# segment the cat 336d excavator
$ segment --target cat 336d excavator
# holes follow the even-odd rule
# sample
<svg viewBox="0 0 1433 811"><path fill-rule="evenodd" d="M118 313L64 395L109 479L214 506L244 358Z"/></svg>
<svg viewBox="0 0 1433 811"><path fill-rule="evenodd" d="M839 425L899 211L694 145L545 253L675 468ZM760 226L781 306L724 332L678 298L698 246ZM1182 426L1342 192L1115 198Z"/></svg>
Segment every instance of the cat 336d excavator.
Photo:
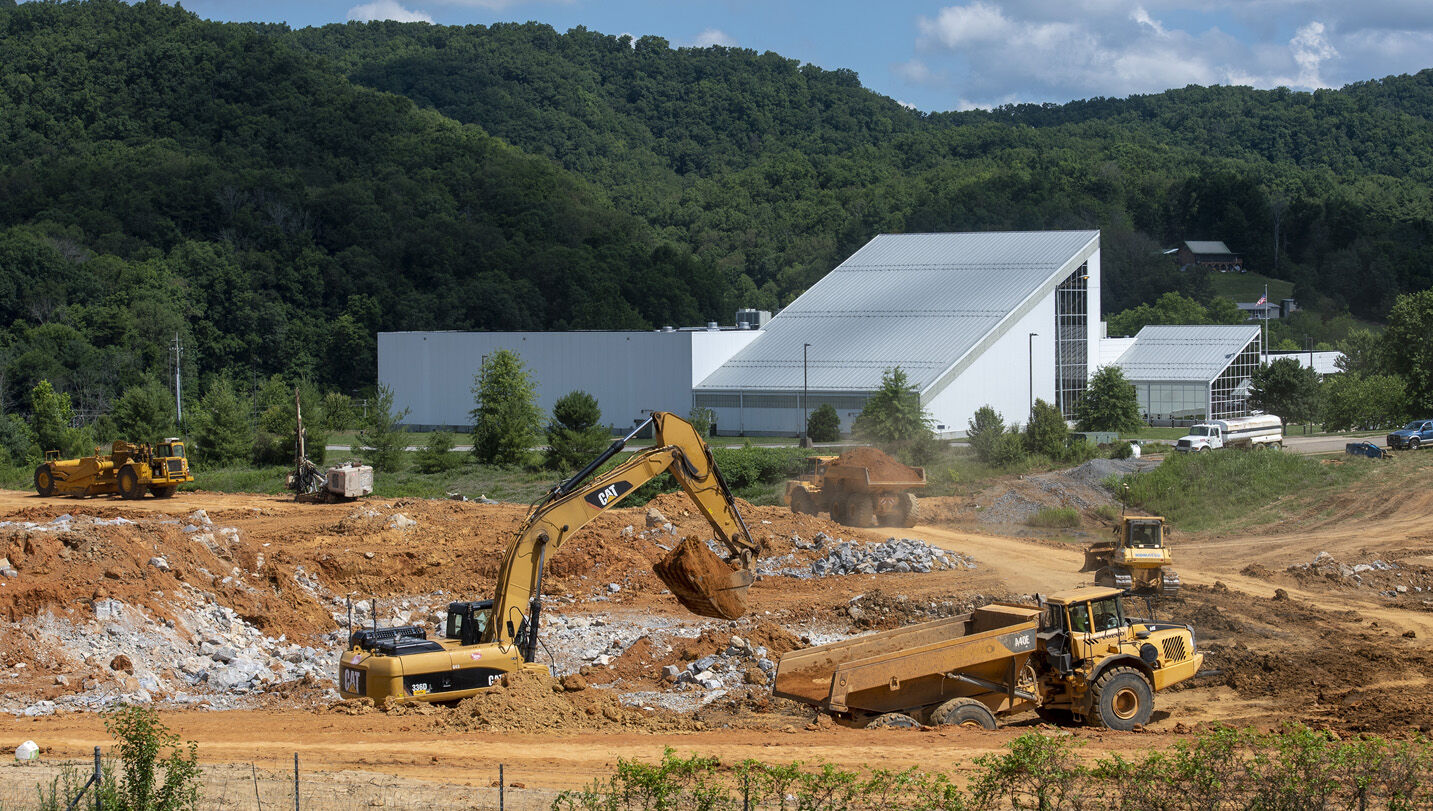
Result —
<svg viewBox="0 0 1433 811"><path fill-rule="evenodd" d="M625 438L617 441L573 477L553 488L533 506L507 549L497 577L495 599L449 604L444 638L431 640L421 625L352 631L347 651L342 652L337 679L343 698L369 697L381 704L410 701L456 701L497 683L504 674L525 668L547 673L546 666L534 661L537 652L542 578L547 555L555 554L578 530L647 481L663 473L671 473L710 524L731 555L724 562L698 539L689 537L653 567L682 606L699 615L733 620L745 613L746 592L752 582L757 549L707 446L690 424L669 412L657 412ZM596 471L649 424L654 427L655 445L595 478Z"/></svg>

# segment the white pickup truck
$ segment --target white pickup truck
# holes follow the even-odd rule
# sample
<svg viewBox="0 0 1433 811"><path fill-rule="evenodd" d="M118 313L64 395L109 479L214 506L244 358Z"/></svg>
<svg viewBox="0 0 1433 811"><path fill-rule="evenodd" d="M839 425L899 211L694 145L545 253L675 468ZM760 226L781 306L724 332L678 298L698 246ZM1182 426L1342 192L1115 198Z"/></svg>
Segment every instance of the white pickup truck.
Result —
<svg viewBox="0 0 1433 811"><path fill-rule="evenodd" d="M1175 449L1180 452L1199 452L1228 447L1247 449L1262 447L1277 449L1282 448L1283 434L1283 423L1277 415L1257 415L1253 416L1210 421L1192 426L1188 434L1177 441Z"/></svg>

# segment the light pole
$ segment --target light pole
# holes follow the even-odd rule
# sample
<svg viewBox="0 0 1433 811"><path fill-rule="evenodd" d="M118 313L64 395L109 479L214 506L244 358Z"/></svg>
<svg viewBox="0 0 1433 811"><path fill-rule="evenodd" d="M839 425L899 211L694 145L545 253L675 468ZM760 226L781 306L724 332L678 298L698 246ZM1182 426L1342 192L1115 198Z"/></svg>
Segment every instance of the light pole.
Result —
<svg viewBox="0 0 1433 811"><path fill-rule="evenodd" d="M1029 384L1027 402L1029 409L1029 415L1027 419L1027 427L1029 422L1033 420L1033 338L1038 336L1038 333L1032 332L1028 334L1027 343L1028 354Z"/></svg>
<svg viewBox="0 0 1433 811"><path fill-rule="evenodd" d="M806 447L809 438L808 435L808 370L807 360L810 343L803 343L803 395L802 399L803 407L803 421L801 427L801 446Z"/></svg>

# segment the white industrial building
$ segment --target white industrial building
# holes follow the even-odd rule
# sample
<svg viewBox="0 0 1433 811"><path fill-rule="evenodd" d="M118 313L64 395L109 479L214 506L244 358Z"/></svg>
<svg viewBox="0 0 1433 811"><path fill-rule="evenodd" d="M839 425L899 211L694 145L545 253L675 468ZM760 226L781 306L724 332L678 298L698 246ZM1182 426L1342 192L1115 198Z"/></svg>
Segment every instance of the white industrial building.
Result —
<svg viewBox="0 0 1433 811"><path fill-rule="evenodd" d="M757 330L709 327L650 331L506 332L402 332L378 334L378 381L393 390L396 410L409 409L405 424L418 430L459 428L471 425L475 378L486 356L506 349L518 354L537 386L538 405L549 415L556 400L577 389L596 397L605 423L616 433L624 432L651 410L671 411L686 416L692 408L692 387L760 334Z"/></svg>
<svg viewBox="0 0 1433 811"><path fill-rule="evenodd" d="M1248 402L1252 374L1259 366L1262 347L1260 328L1256 325L1154 326L1145 326L1133 339L1106 339L1102 348L1123 350L1116 357L1110 352L1104 354L1135 386L1142 418L1151 425L1186 425L1202 420L1244 416L1250 413Z"/></svg>
<svg viewBox="0 0 1433 811"><path fill-rule="evenodd" d="M1099 352L1100 247L1098 231L878 235L773 318L751 342L695 386L694 406L713 409L720 434L793 435L802 431L804 414L826 402L834 406L847 432L888 369L902 368L941 434L961 433L979 406L991 405L1009 421L1025 422L1033 398L1044 398L1072 417Z"/></svg>

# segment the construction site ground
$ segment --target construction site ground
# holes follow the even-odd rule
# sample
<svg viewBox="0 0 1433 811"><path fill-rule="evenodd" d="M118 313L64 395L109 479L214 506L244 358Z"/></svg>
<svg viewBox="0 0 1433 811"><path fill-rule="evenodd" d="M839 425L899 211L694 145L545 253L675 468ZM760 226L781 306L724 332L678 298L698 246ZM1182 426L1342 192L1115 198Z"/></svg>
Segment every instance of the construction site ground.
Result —
<svg viewBox="0 0 1433 811"><path fill-rule="evenodd" d="M35 740L47 761L82 757L109 741L99 711L119 700L152 700L172 730L198 743L201 761L218 770L249 764L282 776L298 753L306 780L358 793L379 786L414 798L427 792L480 804L504 765L513 808L543 806L557 790L584 786L624 757L655 761L667 747L737 760L828 762L851 768L939 765L955 774L1039 724L1033 715L1015 718L999 730L857 730L830 724L803 706L772 699L756 662L795 647L967 610L973 604L1086 584L1081 545L1108 532L1094 513L1112 501L1098 483L1106 470L1077 471L1010 479L969 495L923 499L920 527L858 530L777 507L744 507L753 535L765 545L763 573L749 593L749 616L733 624L688 616L663 589L650 567L682 536L710 537L709 527L681 495L664 495L651 504L671 526L648 520L648 506L613 510L574 536L550 561L544 592L553 596L545 622L558 675L580 673L586 688L557 692L537 684L462 706L385 710L338 700L331 681L348 597L377 600L379 621L429 624L447 600L489 597L502 551L525 514L525 505L406 499L298 505L287 497L197 492L162 500L41 498L26 492L0 491L0 547L15 575L0 577L0 746ZM1366 478L1309 515L1227 534L1174 533L1176 567L1185 585L1179 598L1158 604L1159 619L1192 622L1206 656L1204 675L1157 697L1157 715L1144 733L1074 729L1087 756L1161 748L1214 721L1269 729L1292 720L1346 734L1368 731L1395 737L1433 730L1428 674L1433 673L1433 492ZM959 556L925 558L933 570L811 576L811 564L847 542L880 542L893 537L924 541ZM730 659L733 674L720 691L662 677L662 668L729 652L735 635L748 647ZM1042 506L1076 506L1086 525L1056 532L1025 527L1021 516ZM0 789L40 773L13 766L0 769Z"/></svg>

